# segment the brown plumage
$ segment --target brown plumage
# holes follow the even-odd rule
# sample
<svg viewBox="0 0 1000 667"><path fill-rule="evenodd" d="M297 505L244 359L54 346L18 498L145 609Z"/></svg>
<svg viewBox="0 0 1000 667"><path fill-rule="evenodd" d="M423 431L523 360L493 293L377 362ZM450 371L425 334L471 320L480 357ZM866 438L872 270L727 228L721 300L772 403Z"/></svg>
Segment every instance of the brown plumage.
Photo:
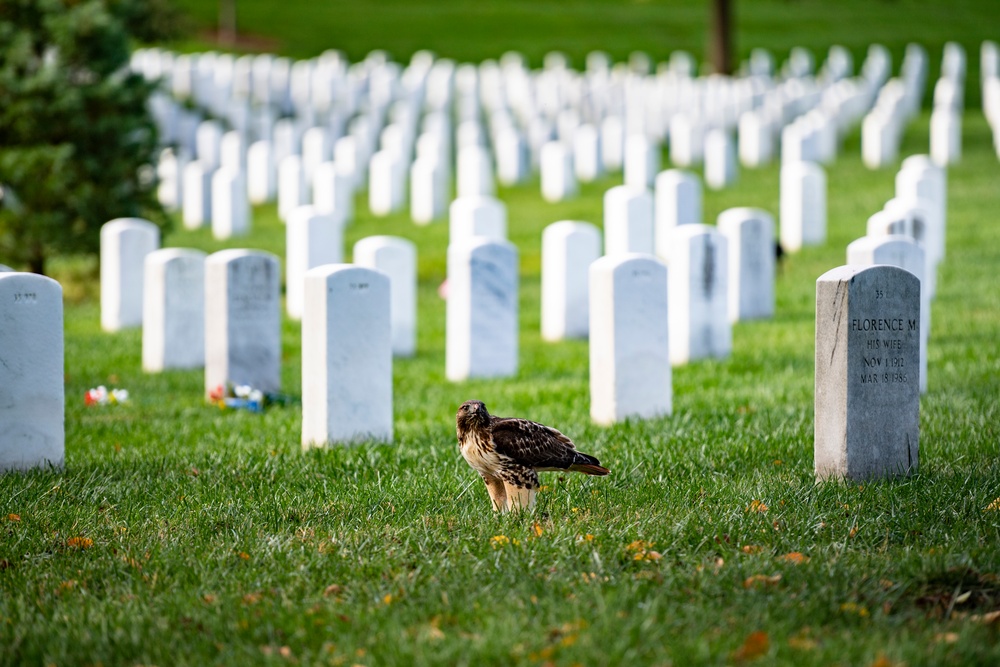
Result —
<svg viewBox="0 0 1000 667"><path fill-rule="evenodd" d="M456 427L460 451L465 459L483 478L496 511L532 508L539 483L537 472L565 470L600 476L610 474L596 458L577 451L573 442L558 430L526 419L497 417L489 414L484 403L471 399L462 404L456 415Z"/></svg>

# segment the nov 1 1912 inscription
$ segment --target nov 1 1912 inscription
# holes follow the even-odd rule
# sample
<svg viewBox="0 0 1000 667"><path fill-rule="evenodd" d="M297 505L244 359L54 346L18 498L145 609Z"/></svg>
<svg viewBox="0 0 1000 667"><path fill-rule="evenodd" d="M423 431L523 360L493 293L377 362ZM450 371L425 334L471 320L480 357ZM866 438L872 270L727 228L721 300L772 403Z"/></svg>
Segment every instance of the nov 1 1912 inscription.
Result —
<svg viewBox="0 0 1000 667"><path fill-rule="evenodd" d="M847 265L829 271L817 280L815 383L815 472L818 479L835 478L863 480L912 474L918 467L919 417L920 280L905 269L886 265Z"/></svg>

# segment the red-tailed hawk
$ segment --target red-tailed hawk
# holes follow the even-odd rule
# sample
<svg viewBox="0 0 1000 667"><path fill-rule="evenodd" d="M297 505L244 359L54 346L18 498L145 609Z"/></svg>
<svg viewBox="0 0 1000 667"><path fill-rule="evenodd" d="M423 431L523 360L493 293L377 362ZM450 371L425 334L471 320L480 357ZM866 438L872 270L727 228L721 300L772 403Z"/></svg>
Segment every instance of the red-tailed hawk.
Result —
<svg viewBox="0 0 1000 667"><path fill-rule="evenodd" d="M609 474L596 458L577 451L573 442L558 430L526 419L497 417L490 415L484 403L471 399L462 404L456 415L457 433L461 453L470 466L480 474L484 481L496 511L532 508L539 484L538 471L572 471L601 476Z"/></svg>

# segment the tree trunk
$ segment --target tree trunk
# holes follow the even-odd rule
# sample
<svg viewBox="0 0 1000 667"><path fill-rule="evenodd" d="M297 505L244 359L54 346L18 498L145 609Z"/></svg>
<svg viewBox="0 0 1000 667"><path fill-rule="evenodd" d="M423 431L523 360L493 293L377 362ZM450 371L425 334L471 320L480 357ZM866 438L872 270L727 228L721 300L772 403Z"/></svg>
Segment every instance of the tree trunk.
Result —
<svg viewBox="0 0 1000 667"><path fill-rule="evenodd" d="M45 275L45 258L44 253L39 252L34 254L29 260L29 271L36 274Z"/></svg>
<svg viewBox="0 0 1000 667"><path fill-rule="evenodd" d="M732 74L733 70L732 45L732 0L711 0L711 22L710 59L714 72L721 74Z"/></svg>
<svg viewBox="0 0 1000 667"><path fill-rule="evenodd" d="M236 0L219 0L219 17L218 40L220 44L231 46L235 45L237 36L236 13Z"/></svg>

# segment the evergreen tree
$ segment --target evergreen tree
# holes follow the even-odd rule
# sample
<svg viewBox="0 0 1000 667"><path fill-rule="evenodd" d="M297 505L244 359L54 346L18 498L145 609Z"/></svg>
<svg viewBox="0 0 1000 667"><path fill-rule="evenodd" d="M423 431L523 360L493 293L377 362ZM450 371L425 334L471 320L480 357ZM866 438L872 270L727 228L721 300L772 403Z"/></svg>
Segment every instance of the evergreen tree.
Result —
<svg viewBox="0 0 1000 667"><path fill-rule="evenodd" d="M102 224L115 217L145 217L165 228L170 222L155 198L155 184L144 165L152 164L157 145L155 128L145 105L154 85L128 70L130 51L130 30L147 29L145 37L154 36L158 28L143 0L0 0L0 189L0 256L10 264L21 264L38 273L44 273L46 259L56 254L91 254L99 251L99 231Z"/></svg>

